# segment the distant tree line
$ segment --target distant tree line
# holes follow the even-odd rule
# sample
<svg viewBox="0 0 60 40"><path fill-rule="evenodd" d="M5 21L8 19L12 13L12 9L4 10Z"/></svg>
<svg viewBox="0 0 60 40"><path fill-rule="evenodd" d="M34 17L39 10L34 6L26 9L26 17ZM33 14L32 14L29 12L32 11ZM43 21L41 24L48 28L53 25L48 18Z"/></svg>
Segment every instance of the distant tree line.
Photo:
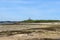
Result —
<svg viewBox="0 0 60 40"><path fill-rule="evenodd" d="M25 20L20 22L31 23L39 23L42 22L40 23L46 22L44 23L49 22L60 22L60 20Z"/></svg>
<svg viewBox="0 0 60 40"><path fill-rule="evenodd" d="M46 22L44 23L53 22L60 22L60 20L37 20L27 19L29 20L17 21L0 21L0 24L15 24L26 23L43 23Z"/></svg>

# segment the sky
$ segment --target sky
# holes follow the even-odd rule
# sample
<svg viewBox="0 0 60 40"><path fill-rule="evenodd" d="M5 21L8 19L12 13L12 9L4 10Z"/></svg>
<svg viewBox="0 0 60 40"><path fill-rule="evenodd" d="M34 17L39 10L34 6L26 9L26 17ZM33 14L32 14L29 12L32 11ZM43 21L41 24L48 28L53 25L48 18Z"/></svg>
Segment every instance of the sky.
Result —
<svg viewBox="0 0 60 40"><path fill-rule="evenodd" d="M39 19L37 20L60 20L60 0L0 0L0 21L16 21L25 20L30 18L35 20Z"/></svg>

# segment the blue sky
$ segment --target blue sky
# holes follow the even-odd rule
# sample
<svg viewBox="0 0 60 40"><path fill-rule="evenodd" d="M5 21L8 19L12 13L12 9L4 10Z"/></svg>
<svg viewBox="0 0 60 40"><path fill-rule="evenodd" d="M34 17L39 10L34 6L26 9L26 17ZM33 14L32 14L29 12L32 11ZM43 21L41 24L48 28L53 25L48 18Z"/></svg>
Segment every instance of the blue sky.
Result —
<svg viewBox="0 0 60 40"><path fill-rule="evenodd" d="M39 19L44 20L42 19L47 20L51 19L51 20L55 19L56 20L60 20L60 0L0 0L0 21L14 21L12 20L17 21L24 20L29 18L29 17L33 19Z"/></svg>

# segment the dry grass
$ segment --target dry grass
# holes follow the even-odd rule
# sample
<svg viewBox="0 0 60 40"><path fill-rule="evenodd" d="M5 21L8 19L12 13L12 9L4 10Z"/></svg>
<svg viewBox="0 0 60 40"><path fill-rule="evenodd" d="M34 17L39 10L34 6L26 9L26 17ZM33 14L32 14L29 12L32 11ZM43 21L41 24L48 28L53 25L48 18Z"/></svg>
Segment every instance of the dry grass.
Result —
<svg viewBox="0 0 60 40"><path fill-rule="evenodd" d="M3 31L0 32L0 36L2 35L3 37L0 37L0 40L60 40L59 38L60 38L60 25L49 25L49 27L40 27L41 26L37 27L35 26L35 27L30 27L31 25L25 26L24 24L23 26L22 25L9 25L9 26L8 25L0 25L4 27L0 27L1 30L3 30ZM7 31L6 29L10 29ZM12 29L14 29L13 31ZM11 29L11 28L13 28ZM10 26L11 26L11 27ZM13 27L14 26L14 27ZM22 26L22 27L21 26ZM28 26L29 26L29 27ZM2 28L2 29L1 28ZM6 28L6 29L5 29ZM4 29L4 30L3 29ZM4 31L5 30L5 31Z"/></svg>

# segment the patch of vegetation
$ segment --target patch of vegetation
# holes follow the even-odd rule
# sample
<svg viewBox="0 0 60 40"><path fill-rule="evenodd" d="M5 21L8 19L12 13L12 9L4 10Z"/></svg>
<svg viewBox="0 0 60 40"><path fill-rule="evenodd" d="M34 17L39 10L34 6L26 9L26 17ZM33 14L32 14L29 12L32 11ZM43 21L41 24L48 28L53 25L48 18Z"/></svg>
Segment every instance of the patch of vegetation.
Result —
<svg viewBox="0 0 60 40"><path fill-rule="evenodd" d="M30 19L22 21L21 20L22 23L26 22L24 23L43 23L46 22L44 23L53 22L60 22L60 20L35 20Z"/></svg>
<svg viewBox="0 0 60 40"><path fill-rule="evenodd" d="M0 32L0 35L4 35L9 36L17 34L27 34L32 33L32 31L24 30L13 30L11 31L4 31Z"/></svg>
<svg viewBox="0 0 60 40"><path fill-rule="evenodd" d="M43 28L45 29L53 31L59 31L60 29L60 25L51 25L51 27Z"/></svg>

